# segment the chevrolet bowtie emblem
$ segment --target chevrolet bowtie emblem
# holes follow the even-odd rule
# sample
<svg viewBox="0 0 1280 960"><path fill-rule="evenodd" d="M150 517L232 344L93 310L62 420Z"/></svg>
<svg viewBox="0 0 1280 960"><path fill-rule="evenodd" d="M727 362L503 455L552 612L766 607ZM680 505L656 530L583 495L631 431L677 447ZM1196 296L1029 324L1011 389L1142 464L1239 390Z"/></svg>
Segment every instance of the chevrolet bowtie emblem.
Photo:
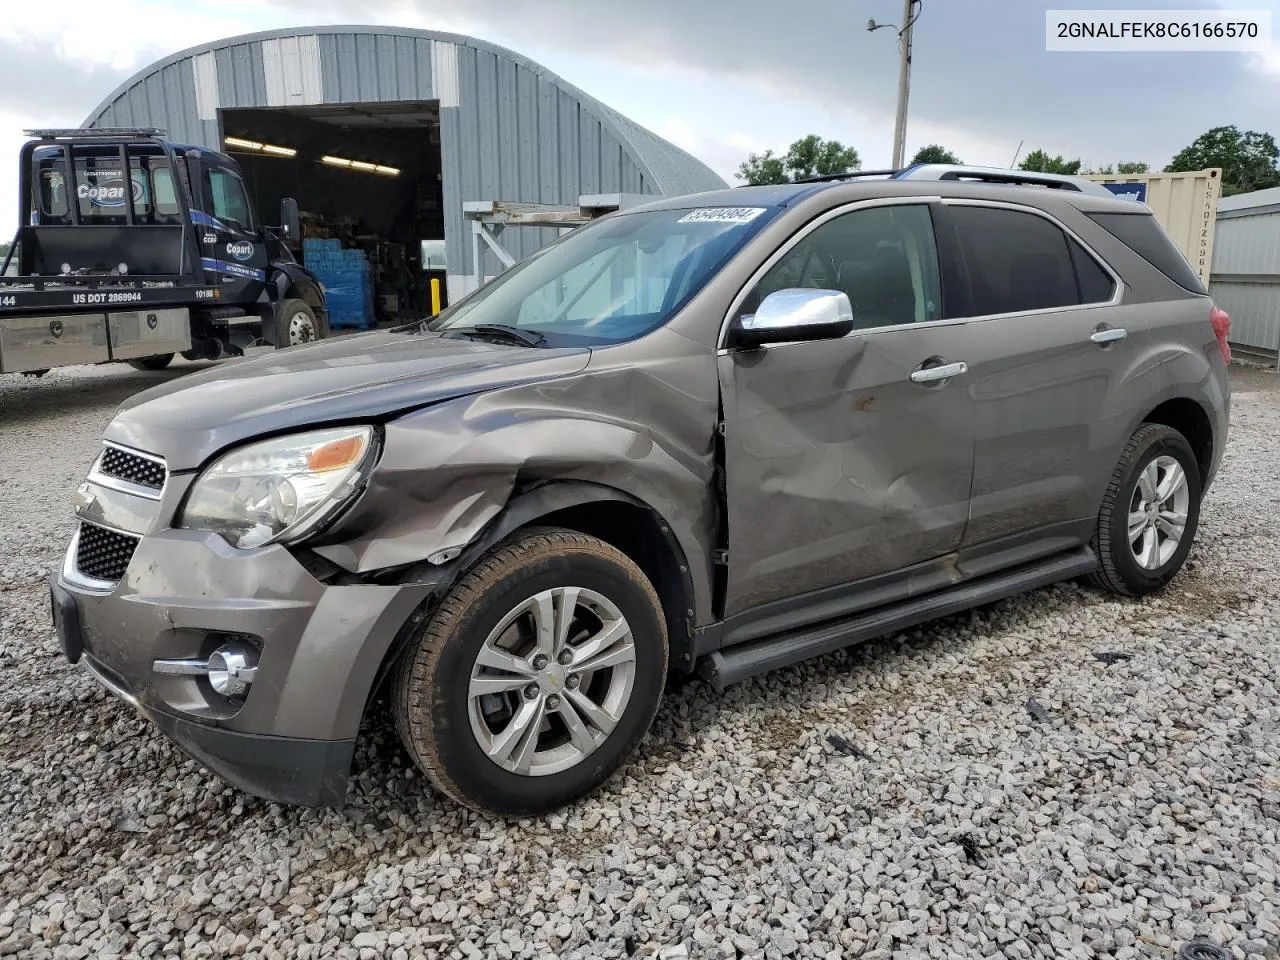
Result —
<svg viewBox="0 0 1280 960"><path fill-rule="evenodd" d="M87 483L82 483L73 494L72 499L75 513L80 514L89 508L96 501L96 496L91 492Z"/></svg>

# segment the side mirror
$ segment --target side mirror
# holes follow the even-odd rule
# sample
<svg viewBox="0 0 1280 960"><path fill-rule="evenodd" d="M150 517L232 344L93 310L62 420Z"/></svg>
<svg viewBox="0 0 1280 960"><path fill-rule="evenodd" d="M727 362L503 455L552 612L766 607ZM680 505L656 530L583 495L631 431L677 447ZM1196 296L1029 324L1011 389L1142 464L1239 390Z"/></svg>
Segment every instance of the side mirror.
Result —
<svg viewBox="0 0 1280 960"><path fill-rule="evenodd" d="M846 293L831 290L794 288L777 291L765 297L754 315L742 316L734 321L730 332L731 346L749 349L772 343L834 339L847 335L854 327L852 307Z"/></svg>
<svg viewBox="0 0 1280 960"><path fill-rule="evenodd" d="M281 226L281 239L296 244L301 238L301 230L299 208L296 200L292 198L284 198L281 202L280 220Z"/></svg>

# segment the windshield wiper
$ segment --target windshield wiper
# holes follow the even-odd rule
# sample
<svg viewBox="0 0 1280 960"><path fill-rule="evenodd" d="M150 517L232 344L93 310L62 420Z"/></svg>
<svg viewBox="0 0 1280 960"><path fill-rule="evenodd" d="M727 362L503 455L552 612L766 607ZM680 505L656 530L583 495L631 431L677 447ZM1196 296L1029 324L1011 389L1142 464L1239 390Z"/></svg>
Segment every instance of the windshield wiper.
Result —
<svg viewBox="0 0 1280 960"><path fill-rule="evenodd" d="M494 323L483 323L468 327L451 329L443 332L465 335L469 333L473 333L504 338L524 346L537 347L544 345L546 341L545 336L534 331L522 329L511 325Z"/></svg>

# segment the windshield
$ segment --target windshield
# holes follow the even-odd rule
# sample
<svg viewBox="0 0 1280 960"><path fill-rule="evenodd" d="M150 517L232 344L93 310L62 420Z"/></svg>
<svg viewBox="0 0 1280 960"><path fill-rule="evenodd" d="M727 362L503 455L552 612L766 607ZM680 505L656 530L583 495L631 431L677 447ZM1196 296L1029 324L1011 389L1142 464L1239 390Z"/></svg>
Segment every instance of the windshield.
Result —
<svg viewBox="0 0 1280 960"><path fill-rule="evenodd" d="M491 323L515 327L550 346L605 345L635 339L666 323L777 211L769 208L710 207L623 215L581 227L517 265L430 322L429 330L462 333Z"/></svg>

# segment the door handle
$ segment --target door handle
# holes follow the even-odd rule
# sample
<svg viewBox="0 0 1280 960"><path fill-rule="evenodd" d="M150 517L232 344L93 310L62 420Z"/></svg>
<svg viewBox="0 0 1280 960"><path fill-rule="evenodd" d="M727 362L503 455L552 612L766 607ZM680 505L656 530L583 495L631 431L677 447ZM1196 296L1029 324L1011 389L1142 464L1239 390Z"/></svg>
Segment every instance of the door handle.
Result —
<svg viewBox="0 0 1280 960"><path fill-rule="evenodd" d="M1127 331L1123 328L1107 328L1097 330L1091 334L1090 340L1096 344L1105 344L1126 339L1127 337Z"/></svg>
<svg viewBox="0 0 1280 960"><path fill-rule="evenodd" d="M913 370L910 376L911 382L919 384L943 381L967 372L967 364L962 361Z"/></svg>

